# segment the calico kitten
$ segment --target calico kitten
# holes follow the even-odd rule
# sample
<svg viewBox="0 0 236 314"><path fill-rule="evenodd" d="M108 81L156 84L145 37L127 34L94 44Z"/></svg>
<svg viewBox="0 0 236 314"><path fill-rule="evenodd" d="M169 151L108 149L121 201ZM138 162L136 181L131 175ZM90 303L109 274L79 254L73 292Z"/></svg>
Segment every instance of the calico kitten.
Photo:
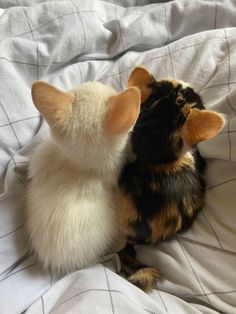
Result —
<svg viewBox="0 0 236 314"><path fill-rule="evenodd" d="M120 176L117 196L119 217L119 221L123 231L130 242L135 243L148 243L155 244L162 240L166 240L179 233L189 229L204 204L205 186L203 175L205 164L199 153L196 144L204 140L210 139L220 131L224 124L224 119L220 114L205 110L201 97L187 84L179 80L167 79L156 81L150 73L143 67L136 67L129 77L128 85L138 87L141 91L142 104L141 112L131 135L131 147L134 158L125 165ZM160 275L156 269L146 268L139 271L130 277L129 280L145 290L151 289Z"/></svg>
<svg viewBox="0 0 236 314"><path fill-rule="evenodd" d="M51 135L40 144L33 154L30 162L29 173L30 181L27 194L26 223L33 251L37 254L44 267L50 267L54 273L64 274L87 266L97 261L101 256L118 250L124 243L117 221L114 193L114 189L118 180L118 176L124 161L129 134L138 116L140 109L140 91L134 86L118 94L113 89L98 82L88 82L69 92L65 92L45 82L36 82L32 88L32 98L36 107L47 121L51 130Z"/></svg>

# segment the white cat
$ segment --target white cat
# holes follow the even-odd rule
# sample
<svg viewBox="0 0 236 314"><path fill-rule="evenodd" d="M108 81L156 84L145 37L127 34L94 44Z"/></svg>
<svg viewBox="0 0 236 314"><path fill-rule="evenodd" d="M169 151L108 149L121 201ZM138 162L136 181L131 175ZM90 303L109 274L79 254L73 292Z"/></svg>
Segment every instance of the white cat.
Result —
<svg viewBox="0 0 236 314"><path fill-rule="evenodd" d="M114 197L114 188L117 183L119 173L124 161L129 134L137 119L140 109L140 91L134 87L128 89L118 95L113 89L98 82L88 82L69 92L64 92L45 82L35 82L32 88L32 98L36 107L47 121L51 130L51 136L42 143L35 151L30 162L29 173L30 181L27 194L26 223L32 247L45 267L50 267L55 273L67 273L87 266L95 262L102 256L118 249L123 240L118 227Z"/></svg>

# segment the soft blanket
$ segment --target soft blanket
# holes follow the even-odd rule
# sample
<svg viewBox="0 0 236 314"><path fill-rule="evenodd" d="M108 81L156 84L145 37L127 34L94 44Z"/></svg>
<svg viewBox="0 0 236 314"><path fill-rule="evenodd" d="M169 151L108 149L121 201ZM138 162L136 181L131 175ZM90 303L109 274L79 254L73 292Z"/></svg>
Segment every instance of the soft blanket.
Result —
<svg viewBox="0 0 236 314"><path fill-rule="evenodd" d="M154 1L142 0L65 0L61 1L31 0L0 0L0 286L0 313L7 314L22 313L102 313L152 313L159 314L236 313L236 123L236 0L211 1L197 0ZM206 204L190 231L156 247L142 246L137 248L139 258L147 264L159 267L165 277L151 294L146 294L129 283L119 275L120 263L117 255L107 256L103 263L71 274L63 278L58 278L43 270L35 257L29 257L12 271L11 266L28 251L27 238L24 228L24 191L26 183L28 161L32 150L49 131L46 124L32 104L30 91L33 80L44 79L65 89L90 80L98 80L111 85L119 91L126 87L128 77L133 67L142 63L158 78L169 76L189 82L202 96L207 108L217 110L225 114L227 121L226 126L216 138L200 145L200 150L208 164L206 176L207 184Z"/></svg>

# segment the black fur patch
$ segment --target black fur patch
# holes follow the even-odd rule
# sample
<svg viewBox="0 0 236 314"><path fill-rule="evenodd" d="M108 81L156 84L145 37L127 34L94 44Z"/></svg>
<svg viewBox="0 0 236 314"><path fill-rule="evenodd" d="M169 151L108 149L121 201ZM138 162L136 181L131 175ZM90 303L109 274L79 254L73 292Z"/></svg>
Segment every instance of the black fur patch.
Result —
<svg viewBox="0 0 236 314"><path fill-rule="evenodd" d="M137 242L140 244L145 244L145 243L150 241L151 235L151 229L149 224L149 220L144 216L142 214L141 219L131 223L131 225L134 231L135 236L130 236L128 239L132 241Z"/></svg>
<svg viewBox="0 0 236 314"><path fill-rule="evenodd" d="M204 109L201 98L192 88L188 87L184 89L180 83L176 88L170 81L161 81L159 82L155 82L150 85L152 92L146 101L141 107L141 112L134 128L132 135L132 147L133 151L142 161L156 164L160 164L172 162L178 158L183 146L183 139L180 137L176 137L176 133L185 122L186 118L181 110L185 104L193 104L195 108Z"/></svg>

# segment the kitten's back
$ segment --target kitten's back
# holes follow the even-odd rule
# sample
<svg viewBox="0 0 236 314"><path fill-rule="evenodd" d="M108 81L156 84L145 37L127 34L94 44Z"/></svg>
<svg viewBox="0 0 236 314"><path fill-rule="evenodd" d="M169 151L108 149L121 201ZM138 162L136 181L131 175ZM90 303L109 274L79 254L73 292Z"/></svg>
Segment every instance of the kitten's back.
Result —
<svg viewBox="0 0 236 314"><path fill-rule="evenodd" d="M50 266L52 270L61 273L67 273L84 267L96 262L100 257L120 246L119 240L123 245L123 239L116 221L116 215L114 199L114 189L120 169L123 163L128 139L128 135L136 120L140 109L140 91L135 87L118 94L111 88L97 82L85 83L73 91L65 92L45 82L37 82L33 85L32 92L33 100L37 108L48 122L51 130L51 136L36 149L31 159L29 175L30 179L27 196L26 223L32 247L45 267Z"/></svg>

